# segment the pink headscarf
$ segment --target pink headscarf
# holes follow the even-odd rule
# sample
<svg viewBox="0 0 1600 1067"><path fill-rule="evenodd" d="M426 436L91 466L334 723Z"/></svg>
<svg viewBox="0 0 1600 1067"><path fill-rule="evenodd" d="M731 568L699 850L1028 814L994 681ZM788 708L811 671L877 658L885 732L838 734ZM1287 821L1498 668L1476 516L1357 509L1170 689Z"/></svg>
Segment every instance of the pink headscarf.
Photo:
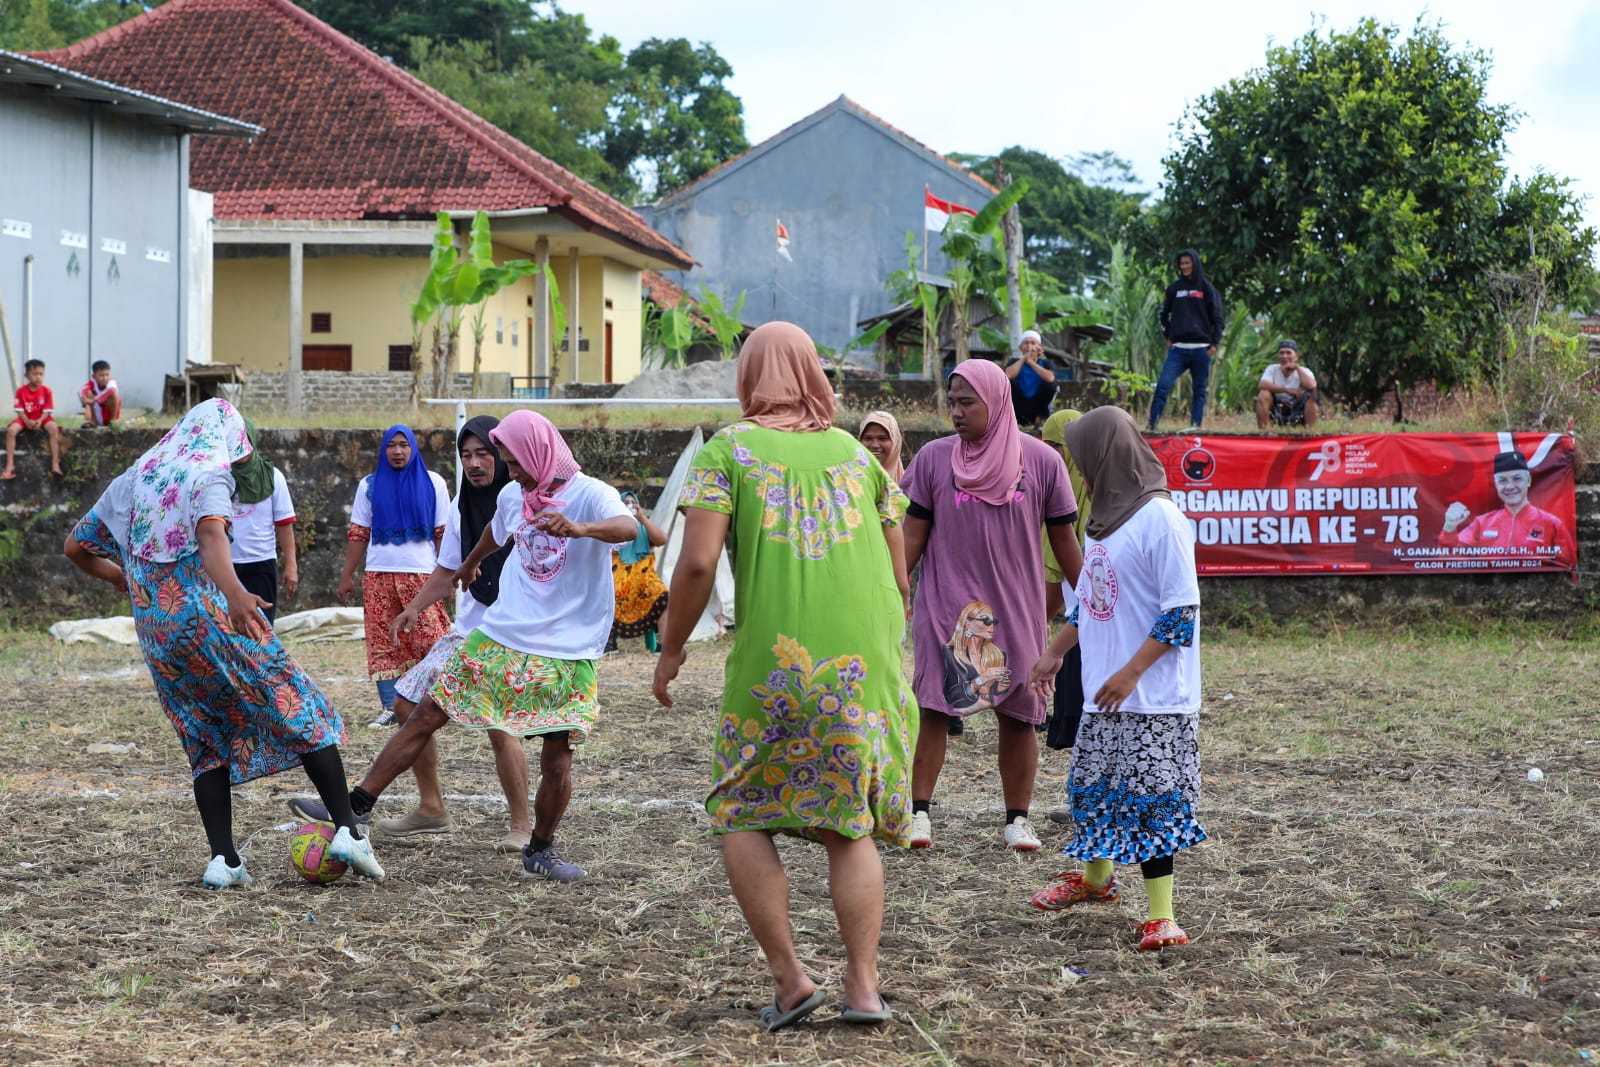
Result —
<svg viewBox="0 0 1600 1067"><path fill-rule="evenodd" d="M569 479L581 470L564 439L546 417L528 410L517 410L502 419L489 435L494 444L505 449L522 469L535 479L535 489L523 489L523 516L529 520L555 503L556 497L551 491L552 483Z"/></svg>
<svg viewBox="0 0 1600 1067"><path fill-rule="evenodd" d="M823 371L814 343L805 330L789 322L773 321L754 329L741 347L736 374L736 389L744 419L766 428L785 431L817 432L831 427L835 410L834 392Z"/></svg>
<svg viewBox="0 0 1600 1067"><path fill-rule="evenodd" d="M985 359L977 358L961 362L952 374L961 376L974 390L988 410L988 425L982 438L974 443L959 438L951 455L954 480L959 489L986 503L997 506L1009 503L1020 481L1022 469L1021 434L1011 402L1010 380L998 365Z"/></svg>

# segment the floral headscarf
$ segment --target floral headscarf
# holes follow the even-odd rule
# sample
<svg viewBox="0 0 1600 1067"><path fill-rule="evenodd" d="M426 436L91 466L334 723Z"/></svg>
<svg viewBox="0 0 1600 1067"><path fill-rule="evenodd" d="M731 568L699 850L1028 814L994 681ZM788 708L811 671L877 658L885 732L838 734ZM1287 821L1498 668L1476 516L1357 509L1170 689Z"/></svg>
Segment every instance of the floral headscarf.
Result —
<svg viewBox="0 0 1600 1067"><path fill-rule="evenodd" d="M229 479L232 464L252 454L243 417L223 399L211 399L196 406L135 463L128 540L132 554L153 562L173 562L198 550L197 525L205 491L219 479Z"/></svg>

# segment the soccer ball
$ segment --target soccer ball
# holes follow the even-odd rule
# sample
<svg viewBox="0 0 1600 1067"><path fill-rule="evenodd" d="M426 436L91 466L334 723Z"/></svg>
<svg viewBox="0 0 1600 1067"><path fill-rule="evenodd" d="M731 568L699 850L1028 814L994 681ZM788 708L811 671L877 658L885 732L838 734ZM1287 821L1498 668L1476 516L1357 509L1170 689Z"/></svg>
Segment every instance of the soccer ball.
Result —
<svg viewBox="0 0 1600 1067"><path fill-rule="evenodd" d="M319 822L307 822L296 831L290 842L290 862L296 872L307 881L316 884L327 884L336 881L343 876L347 868L347 864L328 855L327 850L336 833L334 826Z"/></svg>

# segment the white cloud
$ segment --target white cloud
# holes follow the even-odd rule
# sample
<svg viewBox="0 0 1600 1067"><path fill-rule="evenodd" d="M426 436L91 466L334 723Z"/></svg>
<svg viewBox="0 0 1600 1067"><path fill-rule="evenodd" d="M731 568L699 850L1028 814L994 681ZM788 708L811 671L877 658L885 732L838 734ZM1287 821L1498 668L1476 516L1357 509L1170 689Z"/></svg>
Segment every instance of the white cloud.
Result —
<svg viewBox="0 0 1600 1067"><path fill-rule="evenodd" d="M1141 3L1083 5L1037 0L996 4L964 0L812 0L808 3L694 0L668 5L642 0L567 0L566 9L585 14L594 32L612 34L628 48L651 35L710 41L735 69L732 87L744 101L748 135L757 143L842 93L940 151L990 152L1017 143L1062 156L1108 148L1131 161L1147 188L1155 187L1174 126L1189 101L1260 64L1269 42L1290 42L1320 20L1334 28L1347 28L1373 8L1347 0L1323 0L1314 8L1258 0L1205 6ZM1450 39L1491 52L1490 99L1514 105L1525 114L1509 141L1509 166L1518 175L1543 169L1571 177L1588 199L1588 218L1600 227L1600 140L1593 133L1600 96L1600 9L1584 0L1512 4L1457 0L1442 13L1414 0L1383 4L1380 19L1408 26L1419 17L1442 21Z"/></svg>

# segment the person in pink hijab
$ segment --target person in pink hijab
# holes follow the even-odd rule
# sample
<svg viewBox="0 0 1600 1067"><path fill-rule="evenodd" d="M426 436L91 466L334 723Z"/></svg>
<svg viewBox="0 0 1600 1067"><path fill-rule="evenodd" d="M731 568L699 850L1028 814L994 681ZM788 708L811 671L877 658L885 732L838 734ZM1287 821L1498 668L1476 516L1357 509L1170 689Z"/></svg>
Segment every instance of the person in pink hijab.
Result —
<svg viewBox="0 0 1600 1067"><path fill-rule="evenodd" d="M583 878L586 872L555 849L555 832L571 799L573 749L597 728L599 712L596 666L611 631L615 601L611 570L612 546L634 538L637 522L614 487L584 474L556 428L543 415L518 410L499 422L489 437L505 459L512 482L499 493L493 517L456 572L455 580L464 590L476 580L480 564L508 541L515 546L501 569L498 596L484 611L478 625L446 661L435 682L350 795L357 816L369 814L383 790L416 760L432 735L449 721L480 731L499 731L519 739L541 737L540 782L534 801L532 837L521 853L524 874L566 883Z"/></svg>
<svg viewBox="0 0 1600 1067"><path fill-rule="evenodd" d="M1054 448L1020 432L1012 406L1008 379L999 366L981 358L959 363L948 381L949 414L956 434L933 441L918 451L902 483L910 499L905 534L907 571L922 563L912 620L915 669L913 686L922 715L914 767L912 847L932 847L930 804L945 757L948 736L960 733L964 718L992 710L997 721L999 764L1007 815L1001 833L1008 848L1035 852L1041 844L1028 819L1038 758L1036 732L1046 721L1045 702L1025 684L1027 670L1043 650L1046 635L1041 528L1064 573L1075 581L1083 560L1073 527L1078 507L1064 460Z"/></svg>

